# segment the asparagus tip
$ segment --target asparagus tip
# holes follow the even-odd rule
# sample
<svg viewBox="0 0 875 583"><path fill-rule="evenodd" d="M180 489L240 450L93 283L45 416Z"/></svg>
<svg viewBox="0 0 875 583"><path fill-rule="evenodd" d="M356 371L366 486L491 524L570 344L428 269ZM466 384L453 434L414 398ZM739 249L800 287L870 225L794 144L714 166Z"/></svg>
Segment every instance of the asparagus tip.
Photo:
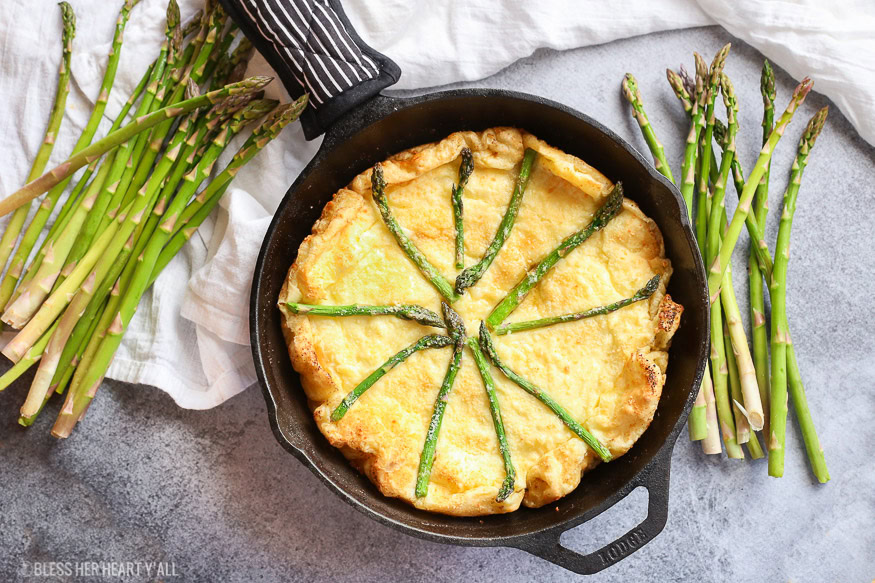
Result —
<svg viewBox="0 0 875 583"><path fill-rule="evenodd" d="M177 0L169 0L166 11L166 27L169 32L179 27L180 21L180 9Z"/></svg>
<svg viewBox="0 0 875 583"><path fill-rule="evenodd" d="M806 145L809 149L814 146L816 140L824 126L828 113L829 107L825 106L815 113L808 123L800 141L800 148Z"/></svg>
<svg viewBox="0 0 875 583"><path fill-rule="evenodd" d="M456 343L464 342L466 335L466 330L464 322L460 315L445 301L442 301L441 304L443 317L448 331L450 335Z"/></svg>
<svg viewBox="0 0 875 583"><path fill-rule="evenodd" d="M717 52L709 70L709 73L714 80L718 79L722 71L731 48L731 43L727 43Z"/></svg>
<svg viewBox="0 0 875 583"><path fill-rule="evenodd" d="M631 103L641 102L640 92L635 77L630 73L626 73L621 84L623 93L626 99Z"/></svg>
<svg viewBox="0 0 875 583"><path fill-rule="evenodd" d="M386 184L383 175L382 165L378 163L374 165L371 176L371 180L372 194L375 198L384 196L384 191Z"/></svg>
<svg viewBox="0 0 875 583"><path fill-rule="evenodd" d="M806 76L799 84L795 89L793 95L793 99L801 103L813 87L813 82L810 78Z"/></svg>
<svg viewBox="0 0 875 583"><path fill-rule="evenodd" d="M641 291L644 297L648 297L652 295L656 290L660 281L661 276L657 274L647 282Z"/></svg>
<svg viewBox="0 0 875 583"><path fill-rule="evenodd" d="M765 104L770 105L775 100L776 94L774 73L769 61L765 59L763 64L760 88Z"/></svg>
<svg viewBox="0 0 875 583"><path fill-rule="evenodd" d="M76 20L74 11L71 5L66 0L58 3L61 9L63 28L63 41L66 52L71 50L72 41L75 36L76 30Z"/></svg>

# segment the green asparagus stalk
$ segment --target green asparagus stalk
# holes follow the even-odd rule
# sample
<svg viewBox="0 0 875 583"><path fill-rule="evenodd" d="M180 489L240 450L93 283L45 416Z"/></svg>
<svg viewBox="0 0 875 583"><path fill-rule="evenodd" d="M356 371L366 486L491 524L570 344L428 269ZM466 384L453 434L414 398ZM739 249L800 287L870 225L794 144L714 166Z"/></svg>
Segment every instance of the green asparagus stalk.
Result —
<svg viewBox="0 0 875 583"><path fill-rule="evenodd" d="M479 280L488 269L512 231L529 179L532 167L537 154L534 150L527 148L524 154L516 184L506 211L499 225L495 235L480 261L462 271L457 277L455 283L455 294L461 294Z"/></svg>
<svg viewBox="0 0 875 583"><path fill-rule="evenodd" d="M706 454L720 453L722 451L716 429L716 412L712 411L709 413L709 403L712 410L714 406L713 386L710 376L710 369L706 362L706 369L695 401L688 420L689 437L691 441L697 441L704 440L702 446ZM668 81L687 114L693 116L693 101L680 75L668 68L666 72ZM699 238L700 252L703 252L703 242ZM688 208L688 212L692 212L692 208ZM710 418L709 414L713 414Z"/></svg>
<svg viewBox="0 0 875 583"><path fill-rule="evenodd" d="M713 304L718 299L722 279L743 225L748 214L755 191L776 146L797 109L803 102L813 84L810 79L805 78L795 90L788 106L778 121L768 140L761 150L757 161L746 181L744 189L732 219L726 232L718 253L713 260L709 272L709 289L711 296L710 300Z"/></svg>
<svg viewBox="0 0 875 583"><path fill-rule="evenodd" d="M575 420L566 409L565 409L551 397L538 387L512 370L499 359L491 337L485 323L481 322L479 338L481 348L496 367L509 379L548 407L566 426L589 446L605 462L611 461L612 455L608 449L599 442L597 438Z"/></svg>
<svg viewBox="0 0 875 583"><path fill-rule="evenodd" d="M707 398L705 392L705 378L704 375L688 419L688 433L690 441L698 441L706 439L708 435L707 412Z"/></svg>
<svg viewBox="0 0 875 583"><path fill-rule="evenodd" d="M466 333L463 320L446 302L442 302L442 309L445 322L454 347L451 359L443 381L436 397L432 416L429 423L423 448L420 459L415 488L415 497L421 498L427 495L441 424L458 371L461 367L462 353L466 338Z"/></svg>
<svg viewBox="0 0 875 583"><path fill-rule="evenodd" d="M793 401L797 419L802 430L808 456L813 472L820 482L824 483L830 479L825 463L823 454L808 406L804 388L795 353L795 349L788 329L787 336L787 380L790 397ZM751 231L751 240L762 241L762 246L757 245L757 258L764 254L768 262L767 266L759 261L760 271L767 282L772 282L772 259L757 227L753 227L758 230ZM739 167L734 167L734 174L736 189L740 195L743 190L744 186L743 173ZM765 435L771 435L770 431Z"/></svg>
<svg viewBox="0 0 875 583"><path fill-rule="evenodd" d="M754 365L764 413L763 433L769 435L768 419L769 415L768 399L769 395L769 375L770 371L768 350L769 338L766 326L763 275L759 267L756 247L757 243L752 238L750 246L748 266L750 307L751 335ZM767 141L774 124L774 103L776 96L774 75L770 63L765 59L761 77L761 91L764 106L763 123L763 144ZM768 207L769 161L754 197L752 217L761 231L765 229Z"/></svg>
<svg viewBox="0 0 875 583"><path fill-rule="evenodd" d="M428 260L405 233L391 212L385 192L386 183L383 177L382 166L378 163L373 169L371 178L372 194L374 201L377 205L384 222L394 237L396 241L405 253L437 290L447 299L452 302L457 301L460 297L449 282Z"/></svg>
<svg viewBox="0 0 875 583"><path fill-rule="evenodd" d="M731 46L727 43L717 54L709 69L708 86L704 88L705 96L705 126L702 141L702 154L699 159L700 166L698 175L697 188L698 195L697 200L698 211L696 226L697 239L704 241L708 235L708 212L709 190L708 186L711 172L711 158L710 154L715 120L715 102L721 85L722 71Z"/></svg>
<svg viewBox="0 0 875 583"><path fill-rule="evenodd" d="M288 123L297 120L309 101L305 95L291 104L285 115L262 135L259 131L254 132L233 159L224 173L225 179L214 181L185 208L175 226L172 237L161 251L152 274L150 284L155 280L163 269L189 239L218 203L238 169L247 163Z"/></svg>
<svg viewBox="0 0 875 583"><path fill-rule="evenodd" d="M62 57L59 69L59 79L53 106L43 141L32 164L27 180L29 182L42 174L54 147L56 137L65 113L66 101L69 91L70 67L70 61L72 53L72 42L75 35L75 15L71 6L66 2L60 2L63 25L63 44ZM25 205L16 210L6 228L0 241L0 271L4 268L14 248L31 206Z"/></svg>
<svg viewBox="0 0 875 583"><path fill-rule="evenodd" d="M104 277L130 235L143 220L144 215L148 214L165 175L153 175L148 187L139 191L137 197L128 205L127 210L119 215L101 235L108 233L118 237L112 238L101 246L96 243L92 246L70 275L48 298L33 318L4 349L3 354L15 361L23 352L64 309L96 263L100 261L100 281ZM188 197L207 176L214 162L225 146L233 129L233 123L217 137L201 164L186 177L187 183L182 192L187 193L180 205L184 204ZM162 174L167 170L163 167Z"/></svg>
<svg viewBox="0 0 875 583"><path fill-rule="evenodd" d="M251 43L246 37L242 37L237 46L228 57L219 61L212 77L210 89L220 87L227 83L234 71L241 67L245 67L254 49Z"/></svg>
<svg viewBox="0 0 875 583"><path fill-rule="evenodd" d="M495 327L494 331L497 335L501 335L554 325L560 323L569 322L606 314L619 310L625 307L648 298L654 293L660 280L660 276L656 275L634 294L627 298L602 306L579 312L527 321L505 324Z"/></svg>
<svg viewBox="0 0 875 583"><path fill-rule="evenodd" d="M766 281L770 279L773 268L773 261L761 227L757 223L756 217L750 212L744 221L751 239L752 249L755 253L757 264ZM733 160L732 172L733 180L735 185L736 193L741 197L745 184L744 173L737 156ZM719 124L715 126L715 136L719 135L718 142L725 145L725 127L718 132Z"/></svg>
<svg viewBox="0 0 875 583"><path fill-rule="evenodd" d="M167 128L173 121L168 121L149 132L143 132L119 147L111 177L108 181L86 223L78 236L70 255L70 260L64 271L69 272L87 249L95 234L101 232L124 205L128 204L145 181L154 161L154 156L144 155L145 148L150 147L149 152L156 154L160 146L153 137L154 132L159 128ZM180 16L177 0L169 0L166 12L165 38L145 93L135 115L136 120L160 108L168 83L169 71L174 65L180 49L181 35L179 28Z"/></svg>
<svg viewBox="0 0 875 583"><path fill-rule="evenodd" d="M666 69L666 73L667 79L676 96L680 101L686 113L691 116L693 107L693 100L690 94L686 88L680 75L671 69Z"/></svg>
<svg viewBox="0 0 875 583"><path fill-rule="evenodd" d="M215 48L218 37L225 25L227 17L220 3L215 3L214 7L210 14L206 37L198 52L190 70L190 77L196 84L200 84L206 78L207 68Z"/></svg>
<svg viewBox="0 0 875 583"><path fill-rule="evenodd" d="M473 156L470 150L466 147L461 150L461 161L459 171L459 179L458 184L451 187L451 198L455 230L455 263L457 269L463 269L465 248L464 239L463 202L463 193L469 178L474 169Z"/></svg>
<svg viewBox="0 0 875 583"><path fill-rule="evenodd" d="M729 393L732 403L732 410L735 423L736 433L736 440L738 444L744 444L750 442L751 432L751 426L749 422L745 411L741 404L743 399L737 363L727 325L727 319L723 320L723 335L727 366ZM731 272L731 268L727 273Z"/></svg>
<svg viewBox="0 0 875 583"><path fill-rule="evenodd" d="M586 227L569 236L527 273L492 311L485 321L490 328L495 328L500 324L515 310L528 294L556 263L588 239L592 235L606 226L622 209L623 195L622 183L618 182L612 189L601 208L596 212L591 221Z"/></svg>
<svg viewBox="0 0 875 583"><path fill-rule="evenodd" d="M743 459L744 455L737 439L737 429L733 414L733 409L730 392L728 354L733 349L724 342L723 327L724 314L720 302L716 302L711 305L711 368L717 416L719 421L721 435L729 458L736 459ZM707 241L704 247L706 261L710 261L718 252L722 230L721 219L725 216L723 201L728 171L735 153L734 136L737 126L734 109L729 107L730 124L732 137L728 141L715 187L715 194L711 205L706 232ZM709 149L707 145L703 147L702 156L706 157ZM699 215L704 215L704 208Z"/></svg>
<svg viewBox="0 0 875 583"><path fill-rule="evenodd" d="M788 337L787 364L788 388L798 423L802 434L812 471L820 483L825 483L829 481L830 477L825 461L823 449L819 441L807 401L798 365L792 343Z"/></svg>
<svg viewBox="0 0 875 583"><path fill-rule="evenodd" d="M73 170L40 192L50 191L42 202L26 230L0 286L0 309L5 308L14 290L18 279L21 275L28 258L56 204L72 177ZM99 94L87 123L73 149L74 156L89 146L103 116L114 81L120 56L124 29L127 23L130 12L139 0L126 0L118 16L115 32ZM0 216L5 215L33 199L36 195L18 200L11 199L13 195L0 202ZM39 177L27 182L32 185ZM97 156L85 163L97 160Z"/></svg>
<svg viewBox="0 0 875 583"><path fill-rule="evenodd" d="M3 349L2 353L14 362L18 362L29 348L34 344L51 325L67 305L96 262L108 249L119 226L118 221L114 221L97 239L89 252L67 280L54 292L49 296L34 316Z"/></svg>
<svg viewBox="0 0 875 583"><path fill-rule="evenodd" d="M216 46L215 50L213 50L207 63L203 75L202 80L211 79L215 73L220 62L228 60L231 57L227 53L236 36L237 30L236 24L233 21L226 32L222 35L222 39Z"/></svg>
<svg viewBox="0 0 875 583"><path fill-rule="evenodd" d="M87 367L83 368L82 363L78 367L68 394L68 400L53 429L55 437L67 437L75 424L81 417L93 398L143 294L151 281L156 261L163 247L170 237L185 205L197 188L198 184L205 179L224 146L226 128L206 153L196 169L186 176L185 183L173 199L157 228L140 254L136 256L136 268L128 284L122 293L118 308L111 311L112 323L106 330ZM263 147L265 143L262 137L276 136L283 127L301 113L294 103L276 108L258 128L255 143ZM211 183L209 188L221 188L233 178L240 166L229 166Z"/></svg>
<svg viewBox="0 0 875 583"><path fill-rule="evenodd" d="M356 304L336 306L324 305L316 305L288 302L283 305L293 313L301 315L341 317L362 315L368 316L390 315L406 320L414 321L427 326L443 328L444 324L438 315L432 311L417 305L397 305L377 306Z"/></svg>
<svg viewBox="0 0 875 583"><path fill-rule="evenodd" d="M222 89L201 95L158 110L123 127L88 147L83 149L63 163L0 202L0 216L7 214L19 206L38 196L70 176L80 168L139 133L169 119L180 116L207 105L215 103L227 96L258 91L272 80L268 77L251 77L239 83L229 85Z"/></svg>
<svg viewBox="0 0 875 583"><path fill-rule="evenodd" d="M17 299L12 302L2 315L2 321L18 330L27 323L51 291L60 273L74 240L96 199L110 168L109 164L103 164L85 193L82 202L76 209L65 228L56 241L50 242L46 247L44 258L32 279L27 285L23 285Z"/></svg>
<svg viewBox="0 0 875 583"><path fill-rule="evenodd" d="M670 167L665 156L664 147L657 137L644 109L637 81L631 73L627 73L622 83L623 94L632 107L633 111L633 116L636 120L646 143L654 159L654 167L670 181L675 182Z"/></svg>
<svg viewBox="0 0 875 583"><path fill-rule="evenodd" d="M119 236L123 236L130 231L127 241L123 245L116 258L107 257L98 261L93 271L89 274L61 317L59 328L51 339L36 374L26 401L21 410L21 416L27 417L36 413L38 407L48 393L61 359L63 351L77 323L95 297L101 304L109 291L109 287L114 280L108 277L114 266L124 265L133 250L137 231L143 223L142 216L146 211L151 212L151 207L170 170L176 162L184 140L188 132L187 127L191 121L189 117L184 119L161 160L156 166L148 184L144 186L139 196L144 201L140 207L136 206L128 220L132 225L129 229L127 224L122 227Z"/></svg>
<svg viewBox="0 0 875 583"><path fill-rule="evenodd" d="M807 164L809 153L822 129L829 109L825 107L816 113L807 126L800 140L796 157L794 161L789 184L784 194L784 206L780 222L776 246L774 271L770 283L770 293L772 305L771 348L771 398L769 452L769 476L781 477L783 473L788 396L787 387L787 348L790 341L788 332L786 306L786 282L789 257L789 242L794 212L802 174Z"/></svg>
<svg viewBox="0 0 875 583"><path fill-rule="evenodd" d="M742 450L737 441L735 425L729 391L728 380L728 366L726 358L726 348L722 332L723 322L723 316L720 302L715 302L711 307L711 365L716 408L721 433L728 457L734 459L743 459L744 455Z"/></svg>
<svg viewBox="0 0 875 583"><path fill-rule="evenodd" d="M75 189L67 199L47 235L41 249L50 241L54 240L56 235L66 226L67 221L77 204L78 193L82 190L97 167L99 161L95 161L87 167ZM130 110L145 90L155 65L151 64L121 109L108 133L114 132L124 123Z"/></svg>
<svg viewBox="0 0 875 583"><path fill-rule="evenodd" d="M727 348L727 358L736 364L745 409L747 413L746 420L756 431L762 429L764 416L756 375L747 342L729 270L728 269L721 292L724 318L732 339L731 346ZM737 116L738 108L733 86L727 75L722 75L721 82L723 97L727 113L727 137L716 184L707 228L709 259L720 245L720 235L726 220L724 199L726 188L736 152ZM733 350L735 355L728 355ZM738 443L746 443L740 439ZM730 374L735 372L730 368Z"/></svg>
<svg viewBox="0 0 875 583"><path fill-rule="evenodd" d="M447 336L432 334L421 338L416 342L403 349L391 357L349 392L332 412L331 420L336 422L341 420L356 401L381 378L396 366L416 352L431 348L440 348L448 346L454 342Z"/></svg>
<svg viewBox="0 0 875 583"><path fill-rule="evenodd" d="M516 472L511 457L510 447L508 443L504 426L502 419L498 397L488 361L480 348L478 340L472 337L465 341L473 355L486 391L494 427L499 447L499 451L504 464L505 478L499 490L496 501L500 502L505 500L514 490Z"/></svg>
<svg viewBox="0 0 875 583"><path fill-rule="evenodd" d="M704 117L705 111L703 98L704 94L703 77L697 77L696 92L692 97L692 107L690 111L691 118L690 129L687 136L682 167L681 186L680 190L686 206L689 217L693 217L693 195L695 187L695 174L697 166L697 153L701 130L704 125ZM667 74L671 83L672 77L667 69Z"/></svg>

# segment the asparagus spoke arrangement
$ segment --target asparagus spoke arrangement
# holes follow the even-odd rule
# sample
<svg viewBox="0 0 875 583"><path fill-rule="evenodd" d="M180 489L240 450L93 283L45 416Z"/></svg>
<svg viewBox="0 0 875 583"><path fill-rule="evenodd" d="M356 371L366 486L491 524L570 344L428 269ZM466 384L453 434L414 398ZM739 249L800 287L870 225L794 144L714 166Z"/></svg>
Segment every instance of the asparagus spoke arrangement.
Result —
<svg viewBox="0 0 875 583"><path fill-rule="evenodd" d="M587 226L568 237L533 268L529 270L523 278L492 311L486 320L487 326L494 328L503 322L522 302L526 296L546 275L560 260L608 224L622 209L623 195L622 183L618 182L607 196L605 201Z"/></svg>
<svg viewBox="0 0 875 583"><path fill-rule="evenodd" d="M760 240L767 255L768 250L761 235L755 240L751 232L751 240L748 265L751 332L754 365L764 411L763 433L769 436L769 383L770 375L769 362L768 333L765 317L766 312L763 282L763 273L758 264L757 250ZM774 102L776 97L774 73L768 60L764 60L760 86L764 108L762 125L763 129L762 143L767 141L774 125ZM770 161L755 193L752 213L749 217L760 232L765 228L769 205L768 204ZM736 166L739 170L738 175L743 176L740 166Z"/></svg>
<svg viewBox="0 0 875 583"><path fill-rule="evenodd" d="M286 105L257 97L270 78L254 77L227 83L233 70L239 69L251 52L251 45L241 41L235 50L236 30L217 3L208 2L205 10L183 29L176 0L170 0L167 9L166 40L106 135L92 143L114 82L126 24L137 0L126 0L120 12L103 82L89 122L68 159L43 175L44 166L64 112L74 18L68 5L64 2L64 52L57 93L46 136L25 186L0 201L0 214L16 211L0 242L0 256L5 261L19 239L18 247L0 287L0 308L4 309L3 321L21 329L2 351L16 364L0 378L0 391L38 362L39 366L21 411L20 424L31 425L54 393L68 393L52 432L57 437L67 437L88 408L143 294L216 206L238 171L289 124L298 118L308 102L306 96ZM444 324L435 313L415 306L386 306L382 312L440 327ZM34 256L30 257L51 213L76 171L88 165ZM232 138L251 124L256 126L225 169L214 173L215 163ZM25 233L21 232L30 201L48 191Z"/></svg>
<svg viewBox="0 0 875 583"><path fill-rule="evenodd" d="M690 118L690 130L686 143L681 174L681 194L689 213L694 217L700 250L708 268L708 281L711 305L711 360L690 417L690 439L701 440L705 453L720 453L719 430L729 457L744 458L739 444L746 443L752 459L765 457L757 432L764 431L769 457L769 475L782 476L788 398L793 400L812 470L821 483L830 479L808 405L787 323L786 288L789 237L800 182L809 154L825 122L827 107L815 114L803 133L786 190L774 262L765 239L771 156L797 110L813 85L807 77L797 86L784 113L775 120L774 102L776 98L774 72L767 60L763 65L760 87L764 105L762 147L754 167L746 178L736 152L737 104L732 84L722 71L729 45L720 50L710 68L697 53L695 81L682 66L678 73L667 70L669 85ZM732 281L730 259L744 224L751 238L748 262L752 350L748 343ZM646 115L633 77L625 76L622 86L640 124L644 139L656 161L657 170L667 175L661 165L666 156ZM730 174L740 199L731 220L727 220L724 201ZM728 118L725 123L715 116L714 100L718 91L722 93ZM765 291L772 297L771 339L767 335ZM720 163L711 146L714 138L722 149Z"/></svg>

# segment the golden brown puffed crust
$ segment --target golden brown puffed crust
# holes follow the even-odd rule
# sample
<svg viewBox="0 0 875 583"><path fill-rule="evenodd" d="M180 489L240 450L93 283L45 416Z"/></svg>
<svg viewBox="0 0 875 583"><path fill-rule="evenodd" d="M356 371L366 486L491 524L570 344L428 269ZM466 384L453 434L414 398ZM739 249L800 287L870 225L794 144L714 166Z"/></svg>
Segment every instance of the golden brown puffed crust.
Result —
<svg viewBox="0 0 875 583"><path fill-rule="evenodd" d="M480 377L468 351L448 403L428 496L416 500L412 492L425 429L450 353L449 347L415 353L365 393L339 422L331 422L330 413L348 391L391 355L434 329L389 317L319 318L293 315L282 305L289 300L310 303L416 303L439 312L440 297L396 246L371 199L369 169L334 196L299 249L279 297L284 337L321 432L386 495L397 497L426 510L465 516L510 512L522 505L537 507L554 501L576 488L583 472L599 463L599 458L548 410L493 370L517 475L515 490L503 503L494 501L503 471ZM499 355L513 368L549 392L618 457L627 451L651 422L664 384L668 347L683 310L664 291L672 271L657 226L628 198L620 215L555 267L508 320L523 320L583 309L629 296L654 273L662 274L660 286L651 298L608 316L496 338ZM481 255L502 215L525 147L540 152L515 228L489 272L454 307L465 317L469 334L476 334L476 325L533 264L565 237L587 222L613 184L588 164L516 129L498 127L479 132L457 132L443 140L401 152L382 164L392 211L429 260L452 281L452 229L448 189L457 176L461 148L471 148L476 168L464 197L468 266Z"/></svg>

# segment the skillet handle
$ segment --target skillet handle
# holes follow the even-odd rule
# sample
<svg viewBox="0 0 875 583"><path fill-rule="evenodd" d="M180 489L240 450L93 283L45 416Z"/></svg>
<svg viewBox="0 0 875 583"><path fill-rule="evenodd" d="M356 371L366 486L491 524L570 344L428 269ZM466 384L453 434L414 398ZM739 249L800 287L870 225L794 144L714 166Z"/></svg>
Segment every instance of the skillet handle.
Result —
<svg viewBox="0 0 875 583"><path fill-rule="evenodd" d="M384 88L396 83L402 71L393 61L365 44L353 28L341 6L340 0L220 0L227 13L277 73L292 99L308 93L310 97L308 106L300 118L306 139L311 140L322 134L344 113L375 96Z"/></svg>
<svg viewBox="0 0 875 583"><path fill-rule="evenodd" d="M648 491L648 513L644 521L614 541L593 552L583 555L561 545L560 538L564 531L550 531L520 545L517 547L577 574L594 574L613 565L639 549L662 531L667 521L671 453L673 448L669 447L667 451L654 461L629 492L640 486L644 486Z"/></svg>

